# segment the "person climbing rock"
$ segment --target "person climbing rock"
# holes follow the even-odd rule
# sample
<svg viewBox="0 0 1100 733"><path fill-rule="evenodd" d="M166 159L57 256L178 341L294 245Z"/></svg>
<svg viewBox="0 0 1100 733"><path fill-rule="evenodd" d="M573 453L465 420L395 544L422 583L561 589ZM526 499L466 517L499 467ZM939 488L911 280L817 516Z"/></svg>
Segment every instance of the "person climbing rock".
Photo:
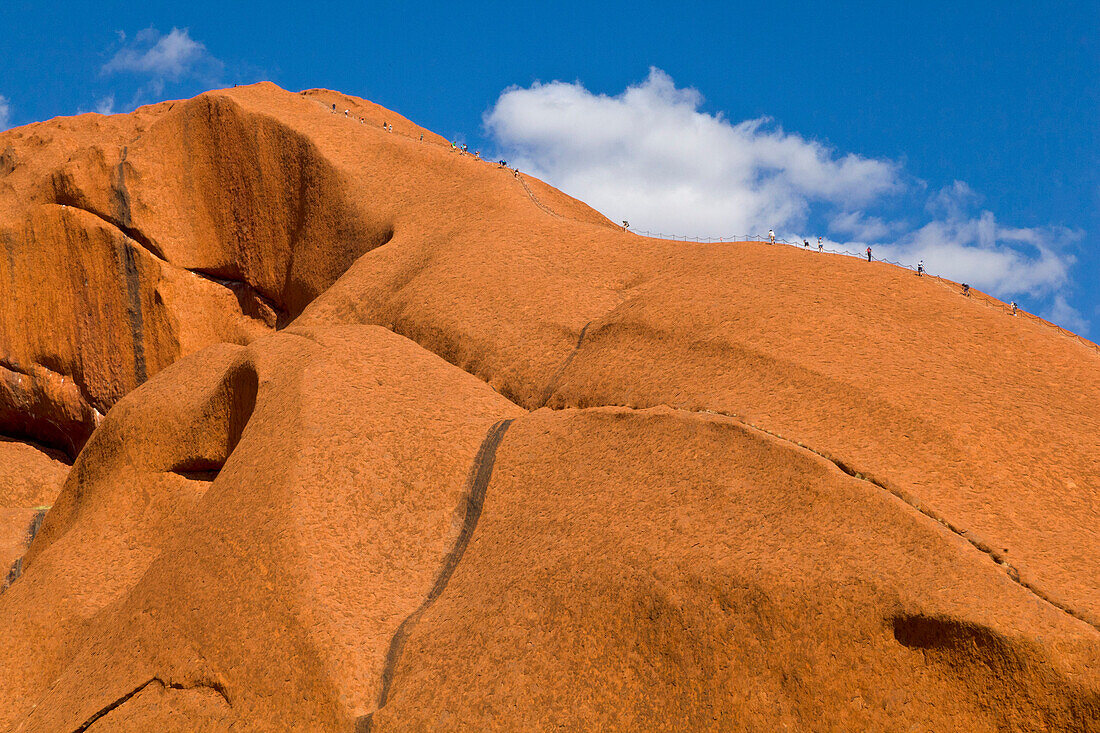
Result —
<svg viewBox="0 0 1100 733"><path fill-rule="evenodd" d="M332 105L332 114L336 114L336 105L334 102Z"/></svg>
<svg viewBox="0 0 1100 733"><path fill-rule="evenodd" d="M804 238L804 248L808 248L809 247L809 243L807 239Z"/></svg>
<svg viewBox="0 0 1100 733"><path fill-rule="evenodd" d="M774 245L775 243L775 237L774 230L770 229L768 235L770 244Z"/></svg>
<svg viewBox="0 0 1100 733"><path fill-rule="evenodd" d="M1010 304L1010 313L1015 316L1017 313L1018 308L1016 303L1013 300Z"/></svg>
<svg viewBox="0 0 1100 733"><path fill-rule="evenodd" d="M871 262L872 260L872 249L869 245L866 249L867 262Z"/></svg>
<svg viewBox="0 0 1100 733"><path fill-rule="evenodd" d="M924 265L923 259L918 262L917 267L917 275L923 277L924 271Z"/></svg>
<svg viewBox="0 0 1100 733"><path fill-rule="evenodd" d="M966 283L962 283L962 294L967 297L970 297L970 286Z"/></svg>

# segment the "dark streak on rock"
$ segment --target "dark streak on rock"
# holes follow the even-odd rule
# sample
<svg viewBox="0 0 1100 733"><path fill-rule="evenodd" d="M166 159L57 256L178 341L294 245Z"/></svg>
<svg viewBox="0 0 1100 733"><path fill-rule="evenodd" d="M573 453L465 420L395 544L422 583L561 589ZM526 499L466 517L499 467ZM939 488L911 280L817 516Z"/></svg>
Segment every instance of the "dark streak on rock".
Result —
<svg viewBox="0 0 1100 733"><path fill-rule="evenodd" d="M184 685L172 683L166 683L158 677L153 677L98 711L78 727L74 729L73 733L81 733L86 730L97 721L124 704L152 684L160 684L163 689L185 690L189 689L206 688L217 692L229 707L233 707L223 685L215 681L204 680L192 685Z"/></svg>
<svg viewBox="0 0 1100 733"><path fill-rule="evenodd" d="M94 216L117 230L140 246L155 258L164 262L168 262L160 248L153 241L137 228L125 224L114 217L86 207L65 196L60 196L55 200L56 204L85 212Z"/></svg>
<svg viewBox="0 0 1100 733"><path fill-rule="evenodd" d="M145 353L143 318L141 303L140 283L136 260L132 248L124 241L120 246L121 273L127 287L129 320L133 345L135 380L138 385L143 384L148 377ZM113 184L115 218L120 224L121 230L132 229L131 205L125 179L125 168L127 153L127 148L123 146Z"/></svg>
<svg viewBox="0 0 1100 733"><path fill-rule="evenodd" d="M541 402L541 406L546 406L556 390L559 381L579 351L588 329L591 325L593 321L589 321L582 329L580 333L576 344L574 348L555 372L543 393Z"/></svg>
<svg viewBox="0 0 1100 733"><path fill-rule="evenodd" d="M9 270L9 282L14 284L15 266L15 258L14 251L16 243L9 233L0 233L0 242L3 243L8 262Z"/></svg>
<svg viewBox="0 0 1100 733"><path fill-rule="evenodd" d="M120 273L126 284L128 300L128 315L133 346L134 366L134 373L137 386L142 384L148 379L144 339L144 330L141 297L140 279L133 248L125 241L121 241L119 245Z"/></svg>
<svg viewBox="0 0 1100 733"><path fill-rule="evenodd" d="M19 163L13 146L9 144L0 156L0 177L6 176L13 172Z"/></svg>
<svg viewBox="0 0 1100 733"><path fill-rule="evenodd" d="M24 543L24 548L29 547L41 528L42 523L49 507L45 507L37 510L33 518L26 531ZM20 576L22 572L22 555L14 561L2 585L0 585L0 592L11 586Z"/></svg>
<svg viewBox="0 0 1100 733"><path fill-rule="evenodd" d="M121 149L120 160L115 172L112 189L113 196L114 220L120 223L120 227L132 227L131 205L128 191L125 180L125 166L128 149L124 145Z"/></svg>
<svg viewBox="0 0 1100 733"><path fill-rule="evenodd" d="M120 275L126 285L128 300L128 311L133 348L135 381L137 385L143 384L148 376L145 351L143 317L141 303L140 283L136 260L132 249L127 242L123 241L118 244ZM105 217L95 212L90 212L124 232L132 239L127 230L132 230L131 205L125 179L125 167L128 148L124 146L121 150L120 159L112 180L112 207L114 211L112 217Z"/></svg>
<svg viewBox="0 0 1100 733"><path fill-rule="evenodd" d="M423 601L400 625L392 638L385 660L376 712L386 704L392 684L396 666L412 629L420 619L445 589L463 556L479 520L483 507L488 484L491 478L497 450L513 419L506 419L497 422L491 427L477 453L469 473L463 499L465 509L462 528L451 549L445 557L432 587ZM373 722L373 712L357 718L355 727L356 733L370 733Z"/></svg>

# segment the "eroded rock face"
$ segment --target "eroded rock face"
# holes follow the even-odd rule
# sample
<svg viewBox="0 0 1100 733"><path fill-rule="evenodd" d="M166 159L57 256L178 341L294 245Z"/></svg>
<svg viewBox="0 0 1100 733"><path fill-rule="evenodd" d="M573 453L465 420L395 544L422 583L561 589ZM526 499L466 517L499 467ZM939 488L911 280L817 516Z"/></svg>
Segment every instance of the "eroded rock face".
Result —
<svg viewBox="0 0 1100 733"><path fill-rule="evenodd" d="M0 134L0 432L78 455L72 469L22 442L0 443L0 474L21 482L0 495L0 548L17 558L41 506L52 505L0 603L0 730L778 729L1093 730L1100 728L1100 356L1052 329L989 309L943 283L882 265L757 244L692 245L635 237L543 183L451 151L439 137L372 103L320 89L293 95L266 83L143 108L131 115L56 120Z"/></svg>
<svg viewBox="0 0 1100 733"><path fill-rule="evenodd" d="M220 341L243 344L286 325L361 254L390 240L392 224L350 199L344 177L304 134L265 115L246 110L225 94L210 94L185 102L154 105L94 136L69 121L41 124L8 133L13 160L29 161L7 173L0 191L0 239L8 256L0 259L0 279L7 295L0 307L0 367L24 375L29 393L47 391L36 368L70 380L80 391L70 398L48 396L36 410L27 409L25 396L0 389L0 430L45 442L75 455L94 427L87 419L75 420L71 413L105 412L122 396L183 355ZM74 148L63 162L51 155L64 147Z"/></svg>
<svg viewBox="0 0 1100 733"><path fill-rule="evenodd" d="M0 436L0 574L0 592L21 575L21 558L38 531L50 504L58 494L70 467L64 454L47 448Z"/></svg>
<svg viewBox="0 0 1100 733"><path fill-rule="evenodd" d="M667 409L596 408L588 410L539 411L514 422L498 450L485 509L460 567L437 603L420 619L397 662L390 697L374 723L377 730L444 728L489 730L590 729L730 730L741 729L935 730L1081 729L1098 714L1094 673L1100 658L1095 629L1036 598L960 537L930 519L914 519L911 508L874 484L852 478L815 454L726 417Z"/></svg>
<svg viewBox="0 0 1100 733"><path fill-rule="evenodd" d="M25 690L24 701L38 700L31 692L60 675L66 680L44 699L8 711L10 723L25 716L30 729L76 728L140 687L159 683L170 698L174 688L221 691L209 700L216 708L230 699L234 718L251 727L335 727L372 709L387 648L395 629L428 591L453 539L469 466L492 424L523 413L493 390L397 335L376 327L358 326L275 335L246 347L222 346L185 359L119 403L82 454L24 564L23 577L0 598L11 633L0 656L30 655L22 669L6 669L5 689ZM32 631L44 625L70 629L89 619L83 633L43 644Z"/></svg>

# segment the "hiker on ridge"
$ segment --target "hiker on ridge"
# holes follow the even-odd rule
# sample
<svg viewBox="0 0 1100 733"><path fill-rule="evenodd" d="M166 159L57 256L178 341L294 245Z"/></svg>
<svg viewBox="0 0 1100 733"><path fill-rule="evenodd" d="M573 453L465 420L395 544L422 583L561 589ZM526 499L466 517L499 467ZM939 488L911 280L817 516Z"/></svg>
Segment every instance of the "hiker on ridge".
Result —
<svg viewBox="0 0 1100 733"><path fill-rule="evenodd" d="M823 252L823 240L821 236L818 236L817 241L818 246L818 250L819 252Z"/></svg>
<svg viewBox="0 0 1100 733"><path fill-rule="evenodd" d="M917 275L923 277L924 270L924 266L923 259L918 262L917 269Z"/></svg>
<svg viewBox="0 0 1100 733"><path fill-rule="evenodd" d="M967 297L970 297L970 286L966 283L962 283L962 294Z"/></svg>
<svg viewBox="0 0 1100 733"><path fill-rule="evenodd" d="M807 239L804 238L804 248L808 248L809 247L809 243Z"/></svg>
<svg viewBox="0 0 1100 733"><path fill-rule="evenodd" d="M868 263L872 261L872 249L869 245L866 250L867 259Z"/></svg>
<svg viewBox="0 0 1100 733"><path fill-rule="evenodd" d="M770 229L768 235L770 244L774 245L775 243L775 237L774 230Z"/></svg>

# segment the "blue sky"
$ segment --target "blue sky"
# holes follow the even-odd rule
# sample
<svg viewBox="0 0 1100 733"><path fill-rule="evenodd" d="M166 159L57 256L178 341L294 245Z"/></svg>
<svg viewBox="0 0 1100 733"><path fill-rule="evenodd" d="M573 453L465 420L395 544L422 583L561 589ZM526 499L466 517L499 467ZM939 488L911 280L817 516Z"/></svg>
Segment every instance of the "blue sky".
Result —
<svg viewBox="0 0 1100 733"><path fill-rule="evenodd" d="M852 246L868 241L883 255L926 260L929 268L992 290L1077 331L1096 335L1100 322L1100 4L1094 2L758 3L748 4L562 3L528 8L516 3L293 3L36 3L7 1L0 11L0 128L82 111L126 111L139 103L192 95L208 88L269 79L291 90L323 86L367 97L451 138L506 157L636 227L700 236L764 232L825 238Z"/></svg>

